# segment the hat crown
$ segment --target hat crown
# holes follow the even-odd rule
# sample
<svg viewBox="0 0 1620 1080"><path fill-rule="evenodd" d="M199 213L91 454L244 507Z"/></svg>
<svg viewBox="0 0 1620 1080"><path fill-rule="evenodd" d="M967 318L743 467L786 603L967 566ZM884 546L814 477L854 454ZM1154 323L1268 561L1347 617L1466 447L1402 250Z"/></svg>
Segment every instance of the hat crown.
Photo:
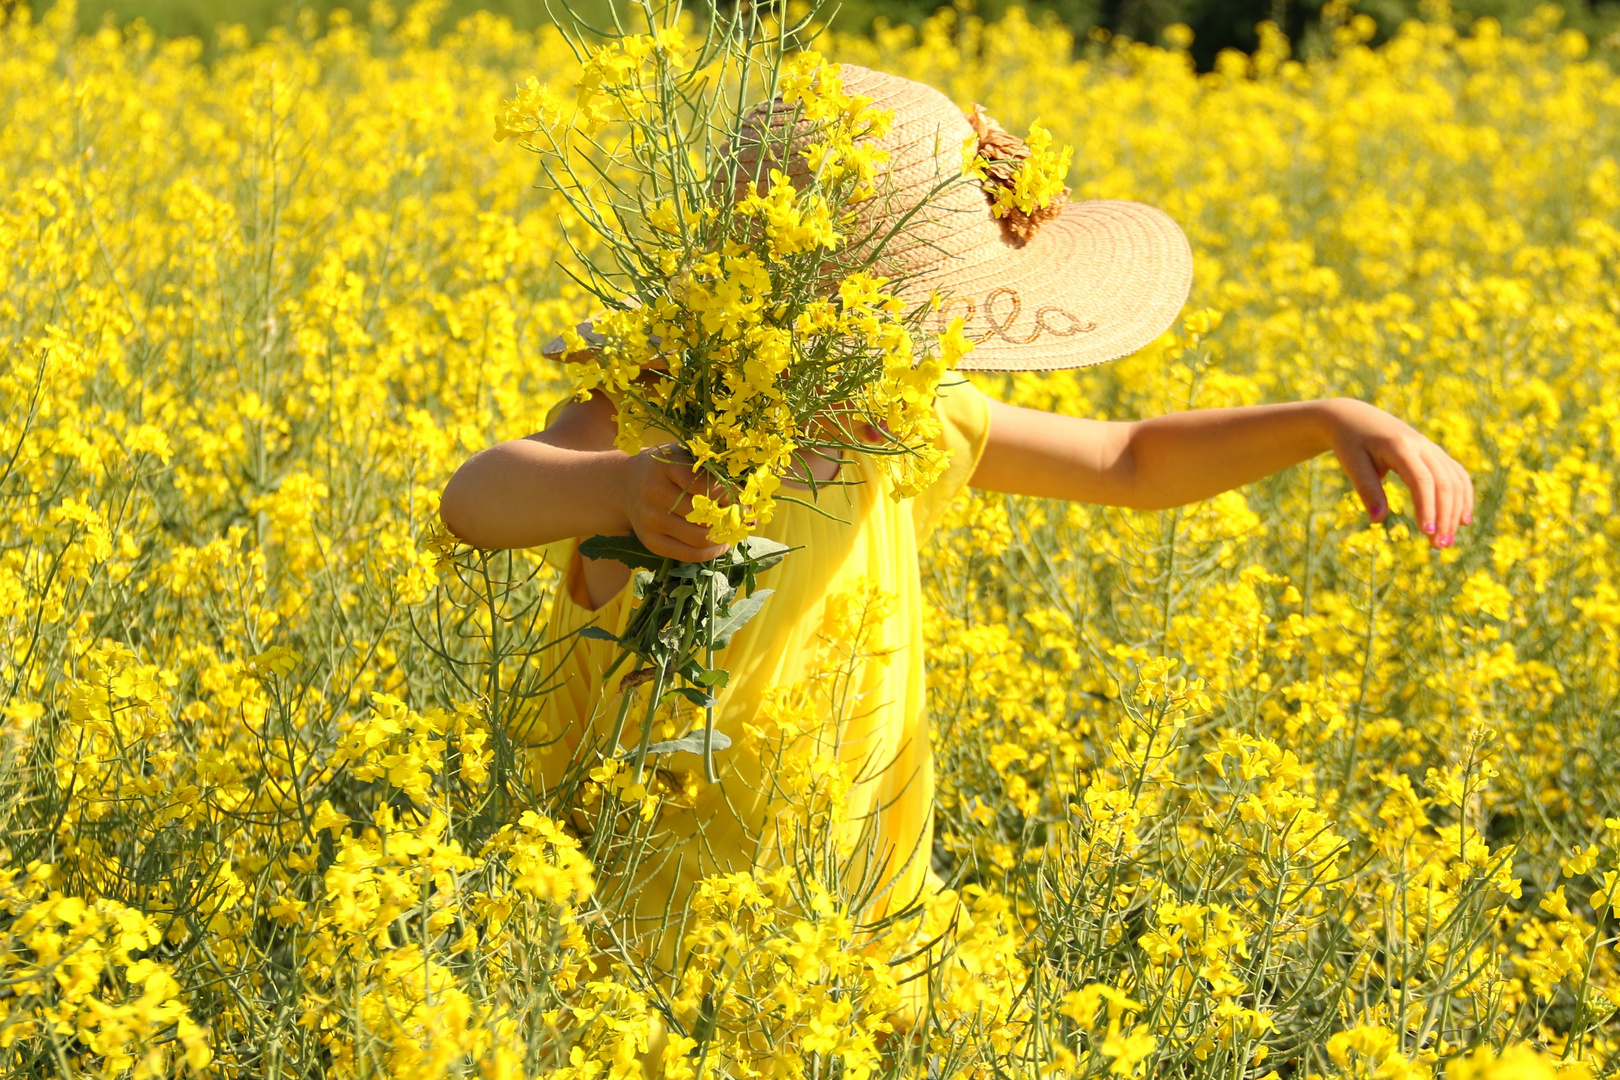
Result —
<svg viewBox="0 0 1620 1080"><path fill-rule="evenodd" d="M943 259L956 264L982 261L1019 246L993 216L988 198L977 182L962 178L963 148L978 137L964 113L939 90L919 82L852 65L842 65L841 76L846 92L871 97L877 106L893 111L894 119L888 134L875 143L891 155L887 183L879 189L880 217L904 225L885 248L886 271L899 278L926 273Z"/></svg>
<svg viewBox="0 0 1620 1080"><path fill-rule="evenodd" d="M889 132L868 142L889 155L875 196L860 207L862 229L884 243L878 270L902 281L926 275L942 263L978 262L1018 246L992 215L989 202L978 184L962 177L963 147L977 136L964 113L939 90L916 81L851 64L840 64L840 80L845 93L870 98L876 107L893 113ZM808 182L808 170L801 153L814 139L817 125L799 118L796 107L777 100L756 106L743 121L744 138L737 157L745 176L761 177L771 168L782 169L797 185ZM781 144L782 127L794 124L788 143L789 162L761 161L763 148Z"/></svg>

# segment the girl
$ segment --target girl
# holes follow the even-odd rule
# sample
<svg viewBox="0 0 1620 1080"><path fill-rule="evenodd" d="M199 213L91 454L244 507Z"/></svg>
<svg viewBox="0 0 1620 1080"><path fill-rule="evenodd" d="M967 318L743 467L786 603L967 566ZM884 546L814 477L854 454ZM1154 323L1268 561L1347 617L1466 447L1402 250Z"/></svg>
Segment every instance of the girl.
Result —
<svg viewBox="0 0 1620 1080"><path fill-rule="evenodd" d="M939 512L963 488L1153 510L1204 500L1325 452L1334 453L1374 523L1389 513L1381 481L1393 471L1411 492L1418 524L1433 549L1447 548L1474 512L1470 477L1442 449L1401 420L1359 400L1341 399L1194 411L1131 422L1102 422L1013 407L985 396L960 376L949 376L935 403L950 466L933 485L912 499L892 500L871 455L805 456L802 466L821 510L786 501L761 533L798 549L762 579L776 594L732 640L720 660L730 673L714 723L730 740L715 785L696 782L682 812L659 815L658 853L610 885L615 904L648 939L643 953L673 963L671 936L657 937L704 877L749 872L786 858L773 816L772 756L759 744L759 718L774 690L807 678L830 605L853 589L874 586L888 597L873 632L888 663L865 664L851 698L862 704L821 747L857 779L837 808L866 889L863 914L874 918L909 907L939 888L929 872L933 780L923 693L922 605L916 555ZM905 191L928 188L968 139L991 161L1016 162L1029 151L977 110L967 119L940 93L912 81L845 65L843 88L895 113L884 144L896 193L880 213L909 215L886 255L886 268L915 302L943 295L939 318L963 317L975 346L961 366L987 370L1053 369L1103 362L1139 349L1171 326L1188 293L1192 259L1182 232L1163 214L1135 203L1094 201L997 216L993 192L962 184L927 206L903 207ZM633 532L656 554L695 563L724 553L689 516L698 493L720 498L673 443L628 455L615 450L615 402L606 394L556 410L544 431L483 450L460 467L442 494L445 527L469 544L490 549L548 546L564 577L550 617L549 640L572 643L540 715L512 736L531 745L531 775L539 786L554 785L581 748L601 755L601 727L628 686L604 684L616 645L572 634L591 624L619 633L633 608L628 566L579 556L579 538Z"/></svg>

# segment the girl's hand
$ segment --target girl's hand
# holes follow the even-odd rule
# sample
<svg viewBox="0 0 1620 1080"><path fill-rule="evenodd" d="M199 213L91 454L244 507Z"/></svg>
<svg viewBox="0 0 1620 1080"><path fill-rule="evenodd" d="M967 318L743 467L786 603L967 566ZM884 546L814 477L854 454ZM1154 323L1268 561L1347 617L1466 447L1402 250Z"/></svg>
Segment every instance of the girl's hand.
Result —
<svg viewBox="0 0 1620 1080"><path fill-rule="evenodd" d="M1417 524L1435 550L1453 546L1458 528L1473 523L1474 489L1468 472L1433 442L1407 424L1371 405L1354 399L1335 399L1321 403L1326 417L1331 449L1355 488L1372 521L1381 522L1388 514L1388 504L1381 480L1393 470L1411 491Z"/></svg>
<svg viewBox="0 0 1620 1080"><path fill-rule="evenodd" d="M715 558L724 553L729 546L710 542L706 527L686 520L686 515L693 509L692 496L705 495L721 502L729 501L725 489L706 476L699 477L691 468L689 455L676 442L644 449L626 460L624 495L624 513L630 527L650 551L662 556L688 562L700 562Z"/></svg>

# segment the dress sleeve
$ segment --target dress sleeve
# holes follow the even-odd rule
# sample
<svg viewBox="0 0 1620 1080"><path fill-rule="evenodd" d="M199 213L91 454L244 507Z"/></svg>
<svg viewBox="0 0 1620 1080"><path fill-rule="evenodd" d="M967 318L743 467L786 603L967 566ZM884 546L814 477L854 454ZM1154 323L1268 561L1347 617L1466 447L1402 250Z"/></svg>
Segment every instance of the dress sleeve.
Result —
<svg viewBox="0 0 1620 1080"><path fill-rule="evenodd" d="M940 386L934 407L942 425L937 445L950 452L950 459L946 469L935 482L913 499L913 520L917 541L920 545L929 537L946 508L967 484L977 467L989 433L989 400L960 373L952 372L946 375Z"/></svg>

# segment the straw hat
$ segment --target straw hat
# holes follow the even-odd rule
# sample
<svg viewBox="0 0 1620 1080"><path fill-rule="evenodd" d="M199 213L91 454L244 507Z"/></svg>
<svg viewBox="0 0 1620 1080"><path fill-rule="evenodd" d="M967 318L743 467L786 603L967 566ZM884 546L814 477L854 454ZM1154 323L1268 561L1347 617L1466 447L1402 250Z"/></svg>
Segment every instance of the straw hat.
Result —
<svg viewBox="0 0 1620 1080"><path fill-rule="evenodd" d="M985 146L983 114L978 112L979 130L943 93L923 83L845 63L840 74L846 93L866 96L895 115L889 134L875 142L891 155L881 195L870 203L870 226L900 225L884 249L880 270L897 281L899 294L911 304L925 304L934 293L943 299L930 327L941 330L958 315L975 346L959 365L966 370L1052 370L1090 366L1130 355L1170 328L1189 294L1192 266L1190 247L1179 226L1163 212L1140 203L1112 200L1069 202L1050 220L1011 222L993 217L986 192L974 182L939 185L961 171L962 146L977 135ZM757 143L744 143L739 156L746 172L762 172L757 146L777 144L782 126L793 123L794 110L776 101L755 110L748 122L772 132ZM811 128L800 122L790 137L794 149L810 138ZM992 136L1004 149L1018 141L998 131ZM560 339L545 350L551 356L562 351Z"/></svg>

